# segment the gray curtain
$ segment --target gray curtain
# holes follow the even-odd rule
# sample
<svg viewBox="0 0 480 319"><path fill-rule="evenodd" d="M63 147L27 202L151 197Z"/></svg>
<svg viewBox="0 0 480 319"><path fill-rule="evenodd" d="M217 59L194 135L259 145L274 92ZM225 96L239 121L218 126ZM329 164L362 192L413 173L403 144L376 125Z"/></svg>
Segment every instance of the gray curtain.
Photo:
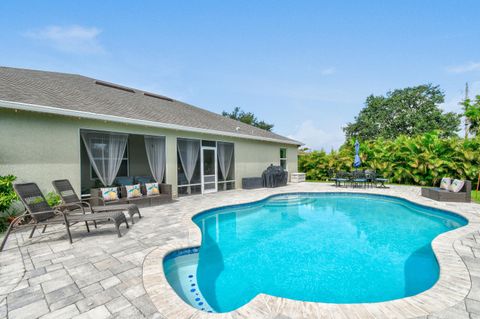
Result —
<svg viewBox="0 0 480 319"><path fill-rule="evenodd" d="M233 143L229 143L217 142L217 154L219 162L220 169L222 173L223 179L224 181L227 180L230 170L233 154L234 149L234 145ZM223 188L226 189L226 183L224 183Z"/></svg>
<svg viewBox="0 0 480 319"><path fill-rule="evenodd" d="M128 138L128 134L92 132L85 131L80 133L87 151L88 156L91 164L99 179L104 186L111 186L113 183L116 177L121 164L127 143Z"/></svg>
<svg viewBox="0 0 480 319"><path fill-rule="evenodd" d="M200 141L196 140L181 139L177 139L177 144L178 152L180 159L188 184L190 184L193 176L199 155L200 147ZM187 187L187 193L191 192L190 186Z"/></svg>
<svg viewBox="0 0 480 319"><path fill-rule="evenodd" d="M164 177L166 164L165 147L165 137L149 136L144 136L145 143L145 147L150 168L152 175L157 183L162 183Z"/></svg>

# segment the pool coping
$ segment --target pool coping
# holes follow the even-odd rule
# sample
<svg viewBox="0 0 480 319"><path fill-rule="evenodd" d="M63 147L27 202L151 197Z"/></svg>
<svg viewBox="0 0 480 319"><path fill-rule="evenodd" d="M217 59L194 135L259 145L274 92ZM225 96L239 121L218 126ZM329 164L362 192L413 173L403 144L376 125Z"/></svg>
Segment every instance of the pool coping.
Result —
<svg viewBox="0 0 480 319"><path fill-rule="evenodd" d="M178 239L155 249L145 258L143 266L143 280L144 286L153 303L161 314L169 318L255 318L270 317L274 314L295 317L323 317L342 318L349 317L372 318L384 317L407 318L425 316L455 305L464 300L470 291L471 285L470 274L466 265L456 251L454 245L457 240L478 230L480 226L480 217L464 209L445 208L444 203L430 200L414 194L391 193L391 190L375 189L350 189L332 188L332 190L318 189L296 191L291 188L287 187L273 190L273 193L252 192L249 197L232 204L240 205L260 201L274 195L296 193L350 193L373 194L395 197L428 207L439 209L457 214L468 220L468 224L457 229L438 235L432 242L432 248L438 261L440 269L440 275L438 280L432 288L414 296L388 301L372 303L344 304L338 304L314 302L304 302L262 294L258 295L248 303L232 312L224 313L207 313L196 309L185 303L176 293L166 280L163 269L163 258L175 250L190 248L201 244L201 231L193 221L192 217L211 209L230 205L211 204L194 211L185 213L181 221L187 232L187 238L182 240Z"/></svg>

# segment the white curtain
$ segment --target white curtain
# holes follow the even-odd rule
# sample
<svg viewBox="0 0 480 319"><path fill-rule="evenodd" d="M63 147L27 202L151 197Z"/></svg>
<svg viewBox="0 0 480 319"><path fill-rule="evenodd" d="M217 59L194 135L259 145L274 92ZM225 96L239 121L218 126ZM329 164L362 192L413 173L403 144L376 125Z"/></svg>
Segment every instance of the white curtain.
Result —
<svg viewBox="0 0 480 319"><path fill-rule="evenodd" d="M145 143L145 147L150 168L152 175L157 183L162 183L164 177L165 171L166 162L165 149L165 137L149 136L144 136Z"/></svg>
<svg viewBox="0 0 480 319"><path fill-rule="evenodd" d="M122 162L127 142L128 136L127 134L94 132L81 132L81 136L84 142L90 162L99 179L104 186L111 186L114 181Z"/></svg>
<svg viewBox="0 0 480 319"><path fill-rule="evenodd" d="M200 147L200 141L196 140L178 139L177 142L177 146L180 159L188 184L190 184L193 176L199 155ZM188 186L187 193L191 192L190 186Z"/></svg>
<svg viewBox="0 0 480 319"><path fill-rule="evenodd" d="M232 159L234 148L234 144L230 143L217 142L217 157L218 155L220 169L222 173L223 179L225 181L227 180L230 170ZM226 183L224 183L223 188L226 189Z"/></svg>

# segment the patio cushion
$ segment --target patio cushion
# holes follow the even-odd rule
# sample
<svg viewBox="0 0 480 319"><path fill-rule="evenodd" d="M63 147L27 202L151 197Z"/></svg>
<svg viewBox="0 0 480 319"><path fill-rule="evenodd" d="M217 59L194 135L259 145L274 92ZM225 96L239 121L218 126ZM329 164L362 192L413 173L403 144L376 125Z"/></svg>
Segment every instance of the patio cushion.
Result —
<svg viewBox="0 0 480 319"><path fill-rule="evenodd" d="M444 177L444 179L443 177L440 184L440 188L443 189L448 190L450 187L452 180L452 179L448 177Z"/></svg>
<svg viewBox="0 0 480 319"><path fill-rule="evenodd" d="M101 188L101 193L104 201L109 201L118 200L118 196L117 189L116 187L110 187L108 188Z"/></svg>
<svg viewBox="0 0 480 319"><path fill-rule="evenodd" d="M158 183L146 183L145 185L147 192L147 196L156 195L160 194L159 189Z"/></svg>
<svg viewBox="0 0 480 319"><path fill-rule="evenodd" d="M449 190L456 193L458 192L462 189L464 185L464 181L456 179L451 183Z"/></svg>
<svg viewBox="0 0 480 319"><path fill-rule="evenodd" d="M142 195L141 191L140 184L137 184L133 185L129 185L125 186L127 194L127 198L132 198L141 197Z"/></svg>

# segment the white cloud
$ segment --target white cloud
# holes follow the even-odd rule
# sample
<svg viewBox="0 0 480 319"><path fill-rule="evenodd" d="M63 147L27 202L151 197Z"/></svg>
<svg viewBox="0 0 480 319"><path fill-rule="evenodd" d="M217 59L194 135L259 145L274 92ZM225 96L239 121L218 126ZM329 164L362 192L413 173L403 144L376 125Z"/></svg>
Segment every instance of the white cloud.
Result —
<svg viewBox="0 0 480 319"><path fill-rule="evenodd" d="M304 143L306 147L315 150L325 149L328 153L332 148L336 149L343 144L344 140L344 136L343 132L339 129L333 132L327 132L320 128L316 127L312 120L306 120L297 127L294 134L287 136L293 139Z"/></svg>
<svg viewBox="0 0 480 319"><path fill-rule="evenodd" d="M331 75L335 73L336 73L336 68L334 67L329 67L327 68L326 68L322 70L321 71L321 75L327 76L325 75Z"/></svg>
<svg viewBox="0 0 480 319"><path fill-rule="evenodd" d="M447 71L451 73L465 73L469 72L480 71L480 62L470 62L462 65L452 66L447 68Z"/></svg>
<svg viewBox="0 0 480 319"><path fill-rule="evenodd" d="M93 27L86 27L75 25L71 26L48 26L44 28L35 30L31 30L23 34L27 37L41 41L61 51L86 54L100 54L105 52L105 50L100 43L98 38L102 31L100 29Z"/></svg>

